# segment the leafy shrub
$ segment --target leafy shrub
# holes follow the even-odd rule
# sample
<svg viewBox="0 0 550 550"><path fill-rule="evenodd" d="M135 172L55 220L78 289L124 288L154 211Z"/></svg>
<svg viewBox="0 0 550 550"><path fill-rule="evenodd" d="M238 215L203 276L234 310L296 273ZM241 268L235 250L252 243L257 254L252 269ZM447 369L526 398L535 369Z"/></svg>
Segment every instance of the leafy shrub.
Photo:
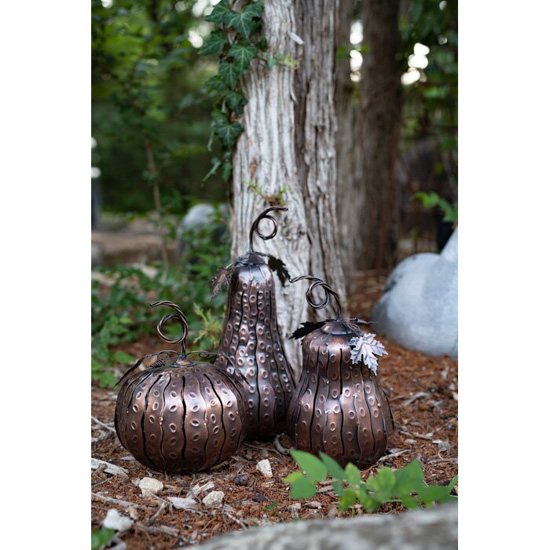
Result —
<svg viewBox="0 0 550 550"><path fill-rule="evenodd" d="M293 472L283 479L291 485L291 497L297 499L306 499L317 495L317 483L324 482L329 473L334 480L331 485L339 499L339 510L346 510L354 506L357 502L367 511L374 511L387 502L398 502L410 510L423 506L429 507L435 502L444 502L453 501L458 498L450 494L458 479L458 475L446 486L427 485L424 480L423 470L419 462L415 460L405 467L395 470L385 467L379 470L377 474L369 477L366 482L362 481L360 470L350 462L344 469L333 459L324 453L320 453L321 459L307 452L291 450L291 454L302 471Z"/></svg>
<svg viewBox="0 0 550 550"><path fill-rule="evenodd" d="M99 268L94 271L96 275L92 283L92 378L104 386L112 386L117 378L108 369L116 362L125 365L135 360L127 354L111 351L112 346L134 341L143 336L155 334L155 328L161 313L148 305L157 300L170 300L181 306L188 319L189 324L188 349L214 349L221 334L226 297L222 293L211 297L210 281L220 267L229 264L229 232L219 232L220 224L216 222L182 236L186 244L178 265L170 265L165 271L157 264L150 266L123 266ZM168 334L177 335L180 327L172 324L167 329Z"/></svg>
<svg viewBox="0 0 550 550"><path fill-rule="evenodd" d="M458 203L454 202L452 205L445 199L434 192L418 192L413 195L412 199L419 199L425 208L432 208L436 207L440 208L443 213L443 222L450 222L455 223L458 219Z"/></svg>

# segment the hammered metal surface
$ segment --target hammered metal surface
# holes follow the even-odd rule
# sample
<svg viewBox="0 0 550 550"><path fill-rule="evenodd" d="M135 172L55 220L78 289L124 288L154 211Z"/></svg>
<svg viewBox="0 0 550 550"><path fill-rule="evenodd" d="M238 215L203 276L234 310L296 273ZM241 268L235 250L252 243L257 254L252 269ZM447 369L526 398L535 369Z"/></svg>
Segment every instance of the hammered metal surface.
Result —
<svg viewBox="0 0 550 550"><path fill-rule="evenodd" d="M241 373L249 386L245 388L247 408L247 439L265 440L284 431L287 409L293 394L295 386L284 350L278 326L275 296L275 283L271 270L261 257L252 253L232 273L225 320L217 358L215 364L223 368L232 363Z"/></svg>
<svg viewBox="0 0 550 550"><path fill-rule="evenodd" d="M331 321L307 335L302 342L303 358L303 371L294 396L289 408L289 418L288 432L294 440L298 449L315 453L322 451L344 465L351 461L362 468L372 465L381 457L387 446L387 440L393 431L393 421L389 402L374 373L363 363L352 364L349 340L357 335L339 321Z"/></svg>
<svg viewBox="0 0 550 550"><path fill-rule="evenodd" d="M121 379L122 385L117 398L115 413L115 428L122 445L142 464L156 470L168 472L195 472L207 469L228 459L236 451L243 440L246 432L245 415L246 411L243 380L240 374L231 366L225 369L206 363L191 361L186 357L185 340L188 330L188 323L180 307L169 301L153 302L152 307L163 306L172 308L175 312L165 315L157 324L157 332L162 340L171 343L181 343L180 354L175 358L170 356L176 351L164 350L155 354L157 358L147 371L134 371L147 356L139 360ZM170 338L163 331L163 326L170 321L177 321L183 330L178 338Z"/></svg>
<svg viewBox="0 0 550 550"><path fill-rule="evenodd" d="M226 460L236 452L245 435L244 422L246 412L242 386L234 376L208 363L202 363L180 358L172 363L133 374L124 381L117 399L115 415L115 427L122 445L142 464L156 470L170 472L195 472L207 469Z"/></svg>
<svg viewBox="0 0 550 550"><path fill-rule="evenodd" d="M368 323L359 319L340 319L342 310L338 295L321 279L306 275L290 279L294 282L305 279L311 282L306 294L307 303L316 310L325 307L331 297L335 300L338 318L314 323L305 323L291 337L302 338L303 364L302 373L289 408L287 433L293 438L298 449L315 453L322 451L337 461L343 466L350 461L363 469L375 463L385 451L388 439L394 428L392 413L388 399L379 384L376 374L362 361L353 363L350 340L367 334L359 327ZM324 299L316 301L314 294L315 288L325 291Z"/></svg>

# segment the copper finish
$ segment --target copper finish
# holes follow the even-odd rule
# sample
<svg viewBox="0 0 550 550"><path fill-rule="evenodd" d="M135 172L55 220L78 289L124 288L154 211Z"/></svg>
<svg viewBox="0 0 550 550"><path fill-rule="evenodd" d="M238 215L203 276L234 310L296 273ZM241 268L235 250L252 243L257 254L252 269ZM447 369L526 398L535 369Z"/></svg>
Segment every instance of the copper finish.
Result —
<svg viewBox="0 0 550 550"><path fill-rule="evenodd" d="M393 432L393 420L389 402L373 371L362 362L352 363L350 340L365 334L360 326L368 323L357 319L347 320L339 318L317 323L306 323L304 327L295 332L296 337L304 336L302 343L303 357L303 369L288 415L288 432L295 441L297 448L313 453L324 452L343 465L351 461L363 469L379 460L386 448L389 435ZM290 282L306 278L314 281L309 287L306 297L309 304L315 308L326 307L330 295L336 299L339 313L341 310L338 297L328 285L319 279L308 277L297 277ZM319 287L326 291L325 299L316 303L313 298L313 290Z"/></svg>
<svg viewBox="0 0 550 550"><path fill-rule="evenodd" d="M274 277L270 268L262 258L263 254L254 252L252 244L254 234L265 240L273 238L277 232L277 221L268 213L287 208L273 207L264 211L253 223L250 233L250 248L248 254L238 258L237 262L229 267L232 271L224 327L215 364L223 369L230 362L236 366L248 383L246 391L247 413L247 439L264 440L284 431L287 409L293 394L295 386L285 353L277 321ZM272 220L273 228L270 234L262 234L258 228L262 219Z"/></svg>
<svg viewBox="0 0 550 550"><path fill-rule="evenodd" d="M164 341L171 343L181 343L181 352L164 351L156 353L160 358L145 371L131 372L140 364L141 360L123 376L115 410L115 428L122 445L142 464L153 469L168 472L195 472L207 469L228 459L237 450L245 435L244 425L245 413L244 389L239 375L207 363L193 361L187 358L185 352L185 338L188 327L184 314L174 303L163 301L151 305L172 307L176 312L163 316L157 327L157 332ZM174 319L182 325L182 335L176 339L170 339L162 331L163 324Z"/></svg>

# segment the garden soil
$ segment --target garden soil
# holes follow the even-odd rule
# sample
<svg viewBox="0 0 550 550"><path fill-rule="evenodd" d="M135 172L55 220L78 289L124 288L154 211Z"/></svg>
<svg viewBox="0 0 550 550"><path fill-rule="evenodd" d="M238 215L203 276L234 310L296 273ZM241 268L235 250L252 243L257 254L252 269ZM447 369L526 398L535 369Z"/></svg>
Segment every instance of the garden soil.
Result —
<svg viewBox="0 0 550 550"><path fill-rule="evenodd" d="M290 498L289 485L282 479L298 468L286 451L292 444L284 434L277 443L245 442L236 456L208 471L190 475L165 474L149 470L134 460L121 445L112 427L117 391L93 386L92 391L92 457L123 468L128 474L109 474L111 468L101 465L91 472L92 529L99 529L110 508L132 520L132 527L118 535L118 540L126 542L128 550L176 548L199 544L215 535L252 526L324 517L348 517L364 513L359 506L345 512L338 511L338 500L330 484L321 485L318 495L306 501L295 501ZM458 472L457 447L458 382L457 362L447 357L436 358L405 349L384 337L380 337L389 354L380 360L379 378L391 402L396 428L390 439L386 453L375 465L362 471L363 480L385 466L396 468L403 467L416 458L421 462L428 484L446 485ZM385 278L365 271L358 277L350 298L350 314L366 319L383 290ZM119 347L137 358L159 347L159 339L152 337ZM162 482L165 488L155 496L143 496L137 482L145 477L152 477ZM209 491L223 491L223 507L209 509L201 502ZM193 496L197 503L193 509L176 509L168 498ZM273 478L266 478L255 466L262 459L269 459L273 473ZM387 503L375 513L397 513L403 510L399 503Z"/></svg>

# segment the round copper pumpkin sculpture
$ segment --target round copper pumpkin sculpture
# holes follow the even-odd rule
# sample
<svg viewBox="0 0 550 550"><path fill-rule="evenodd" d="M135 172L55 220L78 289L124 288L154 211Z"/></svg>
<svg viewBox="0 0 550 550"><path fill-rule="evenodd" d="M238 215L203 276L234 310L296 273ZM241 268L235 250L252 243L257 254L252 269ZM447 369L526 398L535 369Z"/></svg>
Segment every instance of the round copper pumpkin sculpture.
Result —
<svg viewBox="0 0 550 550"><path fill-rule="evenodd" d="M315 323L305 323L293 334L292 338L302 338L303 370L288 414L288 432L294 440L298 449L315 453L322 451L343 465L351 461L362 469L376 462L385 451L389 435L393 432L393 420L389 402L378 381L377 374L377 356L387 354L382 345L373 336L360 329L367 322L357 319L342 319L339 297L328 285L318 278L304 276L291 279L291 283L306 278L312 281L306 295L309 305L316 309L327 306L330 295L336 300L338 318ZM317 288L325 289L325 299L316 303L312 292Z"/></svg>
<svg viewBox="0 0 550 550"><path fill-rule="evenodd" d="M248 383L246 394L247 414L247 439L265 440L284 431L287 411L295 386L285 353L277 321L275 285L272 269L276 270L283 283L288 275L283 263L274 257L255 252L252 245L254 234L265 240L273 238L277 232L277 222L269 212L288 209L282 207L270 207L257 217L251 228L249 240L249 252L221 271L214 292L220 287L219 283L230 281L226 315L216 365L224 369L229 362L234 364ZM259 225L263 219L273 222L273 230L267 235L260 232ZM267 264L263 257L269 258Z"/></svg>
<svg viewBox="0 0 550 550"><path fill-rule="evenodd" d="M196 362L187 358L185 351L185 339L188 329L186 318L180 308L171 302L161 301L151 306L169 306L177 312L163 316L156 329L163 340L170 343L181 343L181 352L163 351L153 354L160 357L145 371L131 373L145 359L143 358L121 378L122 385L118 395L115 414L115 428L122 445L143 465L156 470L170 472L195 472L207 469L228 459L237 450L245 435L244 424L245 411L244 390L239 374L215 366L209 363ZM182 335L177 339L170 339L163 334L162 327L169 320L177 320L182 325Z"/></svg>

